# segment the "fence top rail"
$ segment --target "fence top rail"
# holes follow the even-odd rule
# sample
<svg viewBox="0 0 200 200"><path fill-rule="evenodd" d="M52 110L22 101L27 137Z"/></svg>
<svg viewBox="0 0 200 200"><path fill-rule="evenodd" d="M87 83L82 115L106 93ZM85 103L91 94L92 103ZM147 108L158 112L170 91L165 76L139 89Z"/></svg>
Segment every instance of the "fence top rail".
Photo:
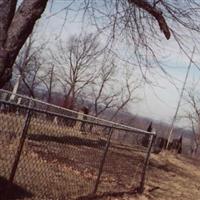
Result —
<svg viewBox="0 0 200 200"><path fill-rule="evenodd" d="M3 104L11 105L22 108L26 109L30 109L37 112L44 113L70 119L78 121L80 121L92 124L106 127L110 128L114 128L120 130L142 134L155 135L156 135L156 132L150 132L140 129L122 124L111 121L85 114L82 113L83 117L84 116L88 119L91 119L99 121L97 122L86 120L84 118L84 120L72 117L62 114L54 112L51 112L49 111L36 108L31 108L28 106L21 105L16 103L5 100L0 99L0 103L5 103ZM14 94L15 96L19 98L22 98L28 100L32 102L38 103L65 111L75 114L79 115L79 112L65 108L52 104L33 98L25 96L25 95L18 94ZM10 94L8 95L13 95L13 93L10 91L2 89L0 89L0 94L3 93ZM98 122L103 122L101 123ZM104 123L109 123L107 124Z"/></svg>

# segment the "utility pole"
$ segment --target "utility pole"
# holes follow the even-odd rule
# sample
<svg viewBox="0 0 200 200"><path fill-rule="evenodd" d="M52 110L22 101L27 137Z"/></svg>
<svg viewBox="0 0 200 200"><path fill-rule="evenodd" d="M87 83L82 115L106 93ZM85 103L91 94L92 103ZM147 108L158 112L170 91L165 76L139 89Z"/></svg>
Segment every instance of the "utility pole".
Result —
<svg viewBox="0 0 200 200"><path fill-rule="evenodd" d="M183 95L187 81L191 67L192 63L193 56L195 51L195 49L194 47L192 54L192 58L191 56L190 62L188 66L186 74L183 85L181 91L178 103L176 109L172 122L171 127L169 134L167 143L166 148L167 149L169 148L169 144L170 144L174 128L174 126L177 116L181 103Z"/></svg>

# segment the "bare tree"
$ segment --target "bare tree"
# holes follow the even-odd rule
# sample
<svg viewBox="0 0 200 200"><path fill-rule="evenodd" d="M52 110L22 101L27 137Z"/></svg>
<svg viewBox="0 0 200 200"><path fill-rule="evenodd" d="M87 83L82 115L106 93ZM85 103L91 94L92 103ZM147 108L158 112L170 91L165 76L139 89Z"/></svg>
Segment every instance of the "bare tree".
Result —
<svg viewBox="0 0 200 200"><path fill-rule="evenodd" d="M197 153L200 145L200 129L199 124L195 126L196 123L195 122L196 120L190 115L188 115L188 119L190 120L191 124L192 131L193 135L193 142L191 146L191 154L194 156L196 156Z"/></svg>
<svg viewBox="0 0 200 200"><path fill-rule="evenodd" d="M99 47L96 36L91 34L86 35L73 36L66 42L60 41L57 47L57 53L52 56L56 66L57 64L57 76L60 82L64 92L65 96L65 106L73 110L74 104L76 99L83 90L86 87L94 81L95 73L95 68L97 64L99 55L102 53Z"/></svg>
<svg viewBox="0 0 200 200"><path fill-rule="evenodd" d="M13 78L15 78L15 76L20 76L21 78L19 89L27 91L29 96L35 97L35 90L39 87L41 86L46 75L45 73L41 74L42 70L44 70L45 65L44 67L45 59L41 57L46 46L47 42L40 43L36 38L34 33L32 33L23 47L20 52L14 64L14 73Z"/></svg>
<svg viewBox="0 0 200 200"><path fill-rule="evenodd" d="M200 95L198 91L196 91L196 87L194 85L193 87L189 89L185 98L185 100L188 104L189 105L189 109L186 111L186 115L184 117L189 120L189 121L191 125L191 129L193 134L193 138L192 153L193 155L197 155L196 154L200 146Z"/></svg>
<svg viewBox="0 0 200 200"><path fill-rule="evenodd" d="M94 114L96 117L102 115L106 112L110 110L112 113L109 120L113 120L118 114L121 111L131 102L136 102L139 98L135 96L135 92L140 86L141 88L141 84L137 79L133 80L132 75L128 69L128 68L124 67L124 69L125 73L121 73L119 74L115 72L119 71L119 68L115 63L114 59L110 57L107 53L105 53L103 59L102 57L101 63L99 67L99 71L97 71L96 77L92 86L92 91L90 95L86 94L88 96L90 96L93 103L94 110Z"/></svg>
<svg viewBox="0 0 200 200"><path fill-rule="evenodd" d="M184 0L180 2L167 0L168 1L158 0L159 1L151 0L114 0L116 1L104 0L100 1L95 0L81 1L72 0L66 2L67 6L63 6L62 10L68 9L73 6L79 11L82 9L84 14L88 13L94 25L96 23L97 28L105 24L104 29L106 26L112 27L112 38L116 38L117 34L126 34L127 38L131 38L136 49L135 53L138 60L141 56L141 49L144 50L143 57L150 52L156 61L156 54L151 46L160 40L158 28L162 31L167 39L172 35L187 55L187 53L182 35L183 30L192 34L196 32L199 33L199 11L200 3L196 0ZM12 67L21 48L32 31L36 21L40 18L46 7L48 0L25 0L21 1L15 0L2 0L0 4L0 87L3 87L7 81L11 78L12 71ZM49 1L55 3L57 1ZM20 5L17 7L17 2Z"/></svg>
<svg viewBox="0 0 200 200"><path fill-rule="evenodd" d="M52 103L52 97L53 89L57 86L55 85L59 82L58 81L56 77L55 70L55 65L51 63L52 64L50 64L44 69L43 70L43 78L41 79L43 84L44 85L47 92L47 101L48 103Z"/></svg>
<svg viewBox="0 0 200 200"><path fill-rule="evenodd" d="M114 107L114 101L116 97L120 94L117 92L115 92L112 94L108 92L108 89L111 93L112 89L108 87L110 82L112 82L112 79L114 79L114 74L116 69L116 65L115 65L112 60L111 63L107 63L104 59L101 65L96 79L94 85L93 83L92 92L91 97L94 98L94 114L96 117L103 113L104 111L113 107ZM107 95L106 93L107 91Z"/></svg>
<svg viewBox="0 0 200 200"><path fill-rule="evenodd" d="M129 103L136 103L141 100L136 93L137 90L142 87L142 83L141 80L137 79L133 79L132 75L134 74L127 69L125 70L124 79L124 85L122 80L122 84L121 88L119 101L117 106L116 107L115 111L110 119L111 120L113 120L118 114L121 111L127 107Z"/></svg>

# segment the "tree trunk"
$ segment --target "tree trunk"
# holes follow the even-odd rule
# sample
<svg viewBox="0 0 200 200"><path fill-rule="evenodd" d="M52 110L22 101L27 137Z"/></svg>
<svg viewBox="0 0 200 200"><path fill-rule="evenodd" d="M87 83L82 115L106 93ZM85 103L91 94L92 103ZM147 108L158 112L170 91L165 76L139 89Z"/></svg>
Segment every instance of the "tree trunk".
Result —
<svg viewBox="0 0 200 200"><path fill-rule="evenodd" d="M1 0L0 7L0 89L5 85L5 83L9 81L12 75L12 67L20 50L26 41L28 37L31 33L37 20L41 17L41 15L44 11L48 0L23 0L16 12L16 6L17 0Z"/></svg>
<svg viewBox="0 0 200 200"><path fill-rule="evenodd" d="M8 67L9 65L8 52L4 51L6 50L0 49L0 88L2 88L5 84L11 77L12 73L12 69L9 67Z"/></svg>

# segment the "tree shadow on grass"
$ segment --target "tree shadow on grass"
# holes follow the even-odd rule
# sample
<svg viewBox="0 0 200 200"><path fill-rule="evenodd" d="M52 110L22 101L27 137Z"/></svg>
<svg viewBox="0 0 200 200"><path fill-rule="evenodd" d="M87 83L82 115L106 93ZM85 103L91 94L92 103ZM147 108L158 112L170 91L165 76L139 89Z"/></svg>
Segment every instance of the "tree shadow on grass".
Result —
<svg viewBox="0 0 200 200"><path fill-rule="evenodd" d="M29 198L33 197L33 194L30 192L19 186L15 184L10 184L9 186L8 180L3 177L0 176L0 200L11 200L20 199Z"/></svg>
<svg viewBox="0 0 200 200"><path fill-rule="evenodd" d="M43 134L31 134L27 136L29 140L38 141L42 142L43 141L56 142L61 144L65 144L81 146L86 146L94 148L101 148L106 146L106 140L92 140L78 137L72 136L51 136Z"/></svg>

